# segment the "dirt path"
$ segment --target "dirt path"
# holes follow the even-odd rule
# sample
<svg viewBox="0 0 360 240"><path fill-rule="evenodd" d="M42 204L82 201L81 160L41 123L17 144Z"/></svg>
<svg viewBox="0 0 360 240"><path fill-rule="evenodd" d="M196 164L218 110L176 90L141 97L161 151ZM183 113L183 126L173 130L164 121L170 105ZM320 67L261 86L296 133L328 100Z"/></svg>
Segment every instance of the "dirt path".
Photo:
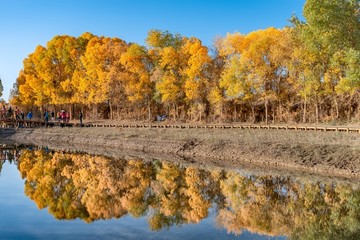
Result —
<svg viewBox="0 0 360 240"><path fill-rule="evenodd" d="M56 148L79 150L87 152L115 156L129 151L134 154L143 155L160 156L166 160L178 159L203 165L210 165L231 168L251 168L264 170L289 171L296 173L302 172L313 173L329 177L341 177L349 179L360 179L360 133L328 132L312 132L269 130L211 129L132 129L110 128L67 128L53 127L55 128L21 129L11 132L0 129L1 138L11 139L21 143L29 143Z"/></svg>

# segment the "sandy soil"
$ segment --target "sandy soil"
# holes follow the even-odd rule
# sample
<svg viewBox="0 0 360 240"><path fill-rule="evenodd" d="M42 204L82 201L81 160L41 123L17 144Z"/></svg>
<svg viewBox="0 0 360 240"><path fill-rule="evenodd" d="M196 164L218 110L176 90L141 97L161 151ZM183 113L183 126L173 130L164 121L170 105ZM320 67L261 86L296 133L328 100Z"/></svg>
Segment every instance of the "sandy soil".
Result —
<svg viewBox="0 0 360 240"><path fill-rule="evenodd" d="M13 130L0 129L0 135L2 139L13 140L19 143L31 143L56 149L85 151L85 152L110 156L123 156L128 154L193 163L201 165L231 168L241 168L290 172L296 174L307 173L330 177L338 177L355 180L360 179L360 134L356 133L336 132L311 132L276 130L207 129L162 129L152 128L148 129L96 128L65 128L55 127L53 128L21 129Z"/></svg>

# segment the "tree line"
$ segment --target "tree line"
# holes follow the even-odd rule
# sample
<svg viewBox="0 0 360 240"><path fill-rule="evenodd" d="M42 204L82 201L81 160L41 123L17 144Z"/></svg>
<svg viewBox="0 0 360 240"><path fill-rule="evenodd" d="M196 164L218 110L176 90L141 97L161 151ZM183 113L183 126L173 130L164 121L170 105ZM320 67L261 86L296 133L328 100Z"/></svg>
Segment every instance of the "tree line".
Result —
<svg viewBox="0 0 360 240"><path fill-rule="evenodd" d="M360 0L309 0L305 2L303 15L306 21L301 21L294 15L290 20L291 26L280 29L271 27L246 34L230 33L215 40L212 48L206 47L197 37L188 37L159 30L150 30L146 39L146 47L136 43L128 43L121 39L94 35L90 33L85 33L78 37L64 35L55 37L48 42L46 46L39 46L23 61L23 68L11 93L11 103L25 107L36 106L40 109L51 108L83 109L87 116L116 119L135 119L140 120L151 119L157 114L165 114L174 120L198 121L301 122L331 122L356 121L360 116Z"/></svg>

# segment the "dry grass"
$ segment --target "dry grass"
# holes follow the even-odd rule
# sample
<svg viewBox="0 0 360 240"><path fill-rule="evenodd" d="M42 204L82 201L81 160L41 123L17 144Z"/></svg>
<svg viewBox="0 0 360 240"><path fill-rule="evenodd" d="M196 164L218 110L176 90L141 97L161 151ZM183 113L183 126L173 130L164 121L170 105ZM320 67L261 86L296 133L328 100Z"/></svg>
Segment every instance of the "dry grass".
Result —
<svg viewBox="0 0 360 240"><path fill-rule="evenodd" d="M51 128L47 130L49 134L58 134L79 135L90 138L106 138L115 139L123 137L135 137L149 139L155 139L181 141L186 141L190 139L195 139L199 141L214 142L240 142L249 144L254 143L275 143L298 144L325 145L340 145L357 147L360 146L360 134L356 133L340 132L320 132L304 131L282 130L270 130L264 129L260 130L254 129L173 129L136 128Z"/></svg>

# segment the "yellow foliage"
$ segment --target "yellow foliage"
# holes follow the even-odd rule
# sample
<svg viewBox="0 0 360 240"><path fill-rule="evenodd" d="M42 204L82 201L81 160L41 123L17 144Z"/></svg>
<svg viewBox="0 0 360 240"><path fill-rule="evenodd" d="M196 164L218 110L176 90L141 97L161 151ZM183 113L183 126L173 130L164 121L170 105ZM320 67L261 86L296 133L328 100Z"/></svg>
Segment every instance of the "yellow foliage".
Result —
<svg viewBox="0 0 360 240"><path fill-rule="evenodd" d="M181 51L185 57L186 55L187 63L182 71L186 80L185 81L184 89L187 100L192 101L198 101L206 98L206 90L208 82L205 76L204 72L206 67L211 61L208 51L207 47L203 46L200 40L195 38L186 39Z"/></svg>
<svg viewBox="0 0 360 240"><path fill-rule="evenodd" d="M173 75L167 74L169 75L164 75L161 80L161 81L158 82L156 86L157 90L161 93L161 98L162 102L167 103L174 103L177 101L178 97L181 93L181 87L179 86L178 79Z"/></svg>
<svg viewBox="0 0 360 240"><path fill-rule="evenodd" d="M126 53L122 54L120 61L125 68L128 72L127 76L123 78L126 87L125 88L126 93L130 102L138 103L145 102L149 102L153 93L154 85L151 81L148 66L150 63L150 58L147 54L145 48L137 44L133 44L127 49Z"/></svg>
<svg viewBox="0 0 360 240"><path fill-rule="evenodd" d="M234 54L240 54L246 48L249 43L248 37L247 39L246 36L239 33L235 33L231 34L229 33L223 38L218 38L216 42L215 43L216 48L220 56L224 56L225 57Z"/></svg>

